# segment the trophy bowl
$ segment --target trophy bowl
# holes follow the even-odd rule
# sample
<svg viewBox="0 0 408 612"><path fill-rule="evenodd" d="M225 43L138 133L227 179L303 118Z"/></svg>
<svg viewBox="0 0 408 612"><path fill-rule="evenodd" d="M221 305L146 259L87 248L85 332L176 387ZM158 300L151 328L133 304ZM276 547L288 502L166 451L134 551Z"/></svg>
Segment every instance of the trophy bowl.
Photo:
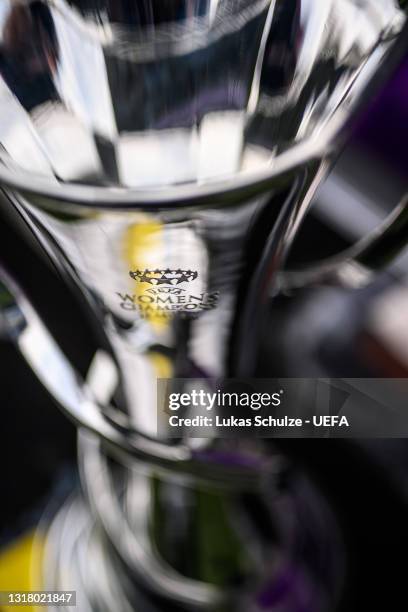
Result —
<svg viewBox="0 0 408 612"><path fill-rule="evenodd" d="M307 477L292 478L287 462L270 441L192 436L186 432L174 437L160 422L158 379L181 394L194 380L215 381L253 376L266 305L277 292L328 279L353 286L369 281L371 270L388 261L406 242L407 208L403 202L381 229L345 254L308 270L285 272L285 261L314 195L375 92L395 68L407 45L406 14L397 0L64 0L4 1L0 9L0 175L4 204L15 208L73 291L82 296L103 339L85 376L81 376L19 286L4 270L1 275L4 310L21 314L5 319L21 352L58 404L79 425L79 464L83 491L63 506L49 529L44 566L46 588L76 590L80 611L177 610L323 612L337 605L343 577L342 548L335 518Z"/></svg>

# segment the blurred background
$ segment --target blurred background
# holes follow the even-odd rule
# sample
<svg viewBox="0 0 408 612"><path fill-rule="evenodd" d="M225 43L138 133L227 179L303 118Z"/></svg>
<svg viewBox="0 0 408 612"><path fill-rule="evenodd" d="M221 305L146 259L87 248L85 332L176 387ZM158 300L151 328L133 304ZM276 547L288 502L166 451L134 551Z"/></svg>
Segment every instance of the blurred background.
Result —
<svg viewBox="0 0 408 612"><path fill-rule="evenodd" d="M408 440L359 441L325 440L294 440L278 442L282 451L293 458L294 464L311 476L331 505L339 523L347 554L347 570L342 609L352 612L404 609L408 603L404 560L408 549ZM258 377L408 377L408 255L406 251L366 289L348 290L329 287L317 287L271 300L269 318L258 366ZM41 518L77 487L75 429L56 408L11 344L4 340L0 344L2 414L0 448L0 590L29 588L28 552L32 543L32 534ZM369 111L339 159L333 172L320 190L288 263L290 268L338 253L377 227L408 191L408 58L384 91L373 100ZM38 301L51 329L56 329L65 342L65 350L86 370L93 352L88 331L91 322L84 317L82 306L43 258L36 244L31 241L15 212L0 206L0 258L23 283L34 302Z"/></svg>

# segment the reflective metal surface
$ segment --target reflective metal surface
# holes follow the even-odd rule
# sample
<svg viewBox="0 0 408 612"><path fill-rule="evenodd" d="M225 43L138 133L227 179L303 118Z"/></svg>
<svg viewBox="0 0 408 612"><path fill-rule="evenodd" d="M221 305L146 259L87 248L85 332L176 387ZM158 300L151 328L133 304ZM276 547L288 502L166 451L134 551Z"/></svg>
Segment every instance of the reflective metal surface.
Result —
<svg viewBox="0 0 408 612"><path fill-rule="evenodd" d="M280 274L279 285L281 291L288 291L318 284L327 283L350 288L360 288L370 284L376 272L387 266L393 258L398 256L407 247L408 213L408 196L406 196L400 204L378 228L362 239L355 245L339 256L335 256L308 268L287 271Z"/></svg>
<svg viewBox="0 0 408 612"><path fill-rule="evenodd" d="M149 2L130 3L124 0L21 2L3 1L0 16L1 45L0 138L3 147L1 177L6 181L71 200L146 203L153 199L172 200L225 190L225 180L234 178L235 188L297 164L301 157L325 154L344 119L344 100L362 69L369 74L385 52L381 44L394 36L404 23L397 0L291 0L283 3L270 0L188 0L175 3Z"/></svg>
<svg viewBox="0 0 408 612"><path fill-rule="evenodd" d="M80 610L129 611L146 604L146 609L162 612L170 603L183 609L236 610L262 610L264 602L272 602L285 610L295 610L303 600L325 611L337 597L343 578L343 550L337 523L330 508L309 479L301 473L293 474L283 458L273 447L259 445L257 450L243 443L200 459L200 450L193 451L184 446L172 447L134 438L132 449L100 412L95 397L101 390L91 384L99 374L111 380L113 365L106 354L96 353L86 381L82 381L47 330L21 290L4 270L0 270L1 334L14 342L39 379L63 408L89 431L81 430L79 459L84 492L92 510L79 498L71 498L58 513L47 531L47 542L44 558L44 586L51 590L71 588L77 592L77 604ZM192 548L188 567L182 572L168 556L173 537ZM201 532L204 538L208 518L201 514L204 509L213 513L214 525L209 532L209 562L196 539ZM215 564L211 580L199 566L203 563L226 563L219 575ZM263 514L264 525L259 534L251 512ZM301 547L311 546L315 556L311 566ZM172 525L173 536L160 533L160 525ZM151 528L156 513L162 514L157 532ZM194 518L200 522L197 533L187 525ZM144 589L154 592L155 605L149 600ZM249 582L247 586L235 584L238 578ZM172 512L177 508L180 514L177 518ZM232 549L224 549L226 541Z"/></svg>
<svg viewBox="0 0 408 612"><path fill-rule="evenodd" d="M287 531L278 519L277 541L275 520L282 510L275 486L282 469L273 448L260 444L253 450L229 440L181 440L175 445L157 437L157 378L215 378L253 374L260 323L271 292L279 291L279 274L316 189L329 170L334 152L352 127L374 76L383 78L395 59L391 57L406 20L397 0L292 0L139 2L99 0L3 2L0 6L0 178L9 199L78 291L87 295L97 321L109 338L115 359L101 350L96 353L86 381L81 380L16 286L4 291L23 313L24 331L15 330L17 345L61 406L91 435L82 439L80 461L84 486L94 514L79 521L86 531L103 532L83 553L106 569L110 546L120 558L108 577L111 585L125 573L132 584L140 582L165 602L151 610L207 608L218 611L275 609L281 612L333 610L343 571L325 573L321 558L299 587L307 604L298 595L271 602L268 580L275 586L284 567L295 583L308 551L296 549L298 510L285 516L294 522ZM251 502L267 521L263 532L246 504L247 490L251 491ZM322 543L329 563L339 555L336 541ZM220 531L206 532L205 510ZM93 609L101 609L102 591L91 602ZM196 565L186 563L193 541Z"/></svg>

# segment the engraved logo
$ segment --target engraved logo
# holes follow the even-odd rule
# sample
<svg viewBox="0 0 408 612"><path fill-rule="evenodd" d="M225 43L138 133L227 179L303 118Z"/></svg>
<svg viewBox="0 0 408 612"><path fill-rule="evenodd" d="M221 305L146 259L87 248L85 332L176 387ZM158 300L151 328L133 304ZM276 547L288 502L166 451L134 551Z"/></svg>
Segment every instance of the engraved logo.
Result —
<svg viewBox="0 0 408 612"><path fill-rule="evenodd" d="M136 311L144 318L152 320L169 317L177 313L183 316L197 316L200 312L215 308L218 300L218 292L196 291L191 286L189 291L180 285L195 281L199 275L197 271L191 270L169 268L165 269L155 268L157 269L140 269L129 271L130 277L137 282L139 289L133 294L116 293L121 301L120 306L123 310ZM152 285L148 288L142 288L143 284Z"/></svg>
<svg viewBox="0 0 408 612"><path fill-rule="evenodd" d="M197 271L177 269L177 270L166 268L168 269L162 269L148 270L150 269L131 271L129 273L134 280L141 282L148 283L155 286L162 285L177 285L186 282L190 282L197 279L198 275Z"/></svg>

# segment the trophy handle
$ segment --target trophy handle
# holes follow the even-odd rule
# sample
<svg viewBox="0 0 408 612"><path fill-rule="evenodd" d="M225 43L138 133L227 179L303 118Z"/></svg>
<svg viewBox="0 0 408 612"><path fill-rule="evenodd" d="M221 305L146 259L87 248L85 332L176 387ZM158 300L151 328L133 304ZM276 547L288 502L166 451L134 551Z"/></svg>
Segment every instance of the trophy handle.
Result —
<svg viewBox="0 0 408 612"><path fill-rule="evenodd" d="M333 285L351 289L364 287L372 282L374 273L386 268L408 245L408 192L397 207L391 212L380 226L348 249L339 254L306 266L295 269L288 269L280 271L277 276L277 290L289 293L298 289L302 289L320 285ZM389 80L391 72L396 69L407 56L408 50L408 21L401 30L398 40L389 54L387 65L382 67L377 76L366 88L349 121L349 127L358 123L359 118L369 102L378 91L379 84L383 84ZM350 135L350 131L346 129L340 135L338 143L340 148L345 145ZM407 0L400 0L402 10L408 11Z"/></svg>
<svg viewBox="0 0 408 612"><path fill-rule="evenodd" d="M281 272L279 278L279 287L283 293L320 284L332 284L347 288L359 288L368 284L372 281L374 273L388 266L408 245L408 193L398 206L386 219L381 226L342 253L307 267Z"/></svg>

